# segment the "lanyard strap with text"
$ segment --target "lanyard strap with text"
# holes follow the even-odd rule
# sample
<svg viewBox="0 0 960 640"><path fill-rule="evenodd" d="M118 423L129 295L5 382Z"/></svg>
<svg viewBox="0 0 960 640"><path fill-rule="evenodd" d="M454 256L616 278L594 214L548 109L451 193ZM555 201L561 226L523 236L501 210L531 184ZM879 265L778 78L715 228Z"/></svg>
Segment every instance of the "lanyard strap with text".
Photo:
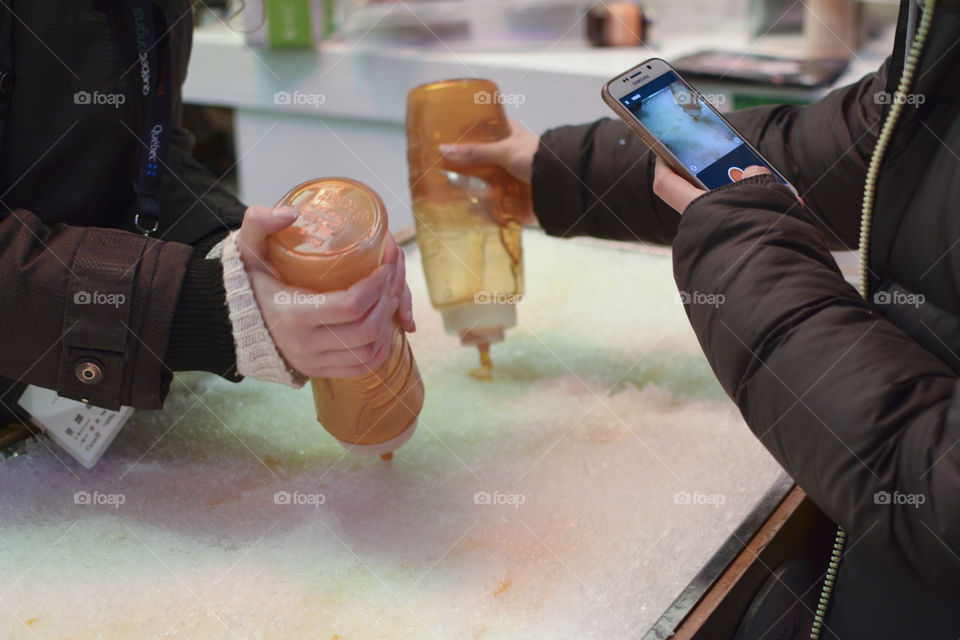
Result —
<svg viewBox="0 0 960 640"><path fill-rule="evenodd" d="M135 84L141 93L146 107L134 182L134 186L137 196L137 212L134 219L135 227L146 236L155 232L159 225L160 203L160 189L163 167L168 148L172 118L172 103L169 84L170 53L168 39L161 29L165 29L164 11L158 7L154 14L154 6L151 0L126 0L127 24L131 25L138 58L135 69L137 80Z"/></svg>

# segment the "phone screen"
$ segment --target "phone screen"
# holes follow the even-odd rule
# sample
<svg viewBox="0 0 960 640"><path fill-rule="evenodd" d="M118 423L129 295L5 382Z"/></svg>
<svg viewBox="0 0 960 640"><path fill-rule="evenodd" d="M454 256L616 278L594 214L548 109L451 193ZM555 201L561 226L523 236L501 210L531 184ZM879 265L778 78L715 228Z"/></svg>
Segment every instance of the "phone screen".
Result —
<svg viewBox="0 0 960 640"><path fill-rule="evenodd" d="M739 180L745 168L752 165L767 167L782 180L782 176L740 138L738 134L696 93L680 80L674 72L668 71L620 99L622 104L710 190Z"/></svg>

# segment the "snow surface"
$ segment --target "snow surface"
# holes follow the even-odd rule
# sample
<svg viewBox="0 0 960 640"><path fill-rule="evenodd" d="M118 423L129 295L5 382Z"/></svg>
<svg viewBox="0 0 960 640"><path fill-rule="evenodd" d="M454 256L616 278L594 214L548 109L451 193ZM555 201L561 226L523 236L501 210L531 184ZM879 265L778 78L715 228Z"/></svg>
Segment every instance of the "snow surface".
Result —
<svg viewBox="0 0 960 640"><path fill-rule="evenodd" d="M481 383L468 376L477 355L442 333L440 316L429 307L416 247L407 250L418 332L410 337L428 392L418 431L390 463L347 453L314 421L309 387L297 391L251 380L235 385L204 373L179 375L163 412L137 412L93 471L87 471L41 441L31 442L27 454L0 462L0 638L278 638L356 639L637 638L649 628L781 473L779 467L754 438L715 382L676 299L669 257L525 233L527 297L519 307L520 324L494 349L495 380ZM76 492L88 492L96 504L75 504Z"/></svg>

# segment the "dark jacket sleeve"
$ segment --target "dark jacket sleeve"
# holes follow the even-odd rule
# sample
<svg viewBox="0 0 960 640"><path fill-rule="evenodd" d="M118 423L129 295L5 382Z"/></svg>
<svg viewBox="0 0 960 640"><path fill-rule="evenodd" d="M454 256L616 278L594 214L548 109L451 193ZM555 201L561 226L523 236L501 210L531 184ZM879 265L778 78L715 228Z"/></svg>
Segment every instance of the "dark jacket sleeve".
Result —
<svg viewBox="0 0 960 640"><path fill-rule="evenodd" d="M562 127L544 132L534 159L531 187L534 211L545 233L561 237L587 235L601 238L669 244L675 236L679 215L655 196L651 190L655 157L648 147L620 121L602 119L589 124Z"/></svg>
<svg viewBox="0 0 960 640"><path fill-rule="evenodd" d="M242 207L231 195L215 195L214 179L191 160L177 177L185 181L180 190L167 191L174 199L164 203L163 220L180 213L182 226L174 225L170 237L179 234L184 241L149 239L123 230L73 227L61 224L46 226L30 212L19 208L0 217L0 305L4 310L3 339L0 343L0 376L56 390L60 395L107 408L118 408L121 404L147 409L160 409L174 371L203 370L236 380L235 353L219 260L204 258L206 251L242 219ZM103 375L91 384L80 381L76 369L89 362L101 369Z"/></svg>
<svg viewBox="0 0 960 640"><path fill-rule="evenodd" d="M532 186L534 210L546 233L559 236L586 235L622 240L635 240L669 244L675 235L679 216L651 192L655 157L645 144L619 120L603 119L590 124L557 128L544 132L534 159ZM832 248L853 248L858 244L859 202L868 163L876 138L881 109L877 95L884 87L888 64L877 73L869 74L858 82L835 90L819 101L803 106L778 105L753 108L726 114L727 119L798 189Z"/></svg>
<svg viewBox="0 0 960 640"><path fill-rule="evenodd" d="M4 309L3 339L0 343L0 376L56 390L60 395L107 408L117 408L122 404L143 408L159 408L172 376L162 361L180 287L192 255L190 245L154 240L116 229L74 227L62 224L47 226L30 212L19 208L0 217L0 306ZM102 373L89 382L81 381L76 369L93 365Z"/></svg>
<svg viewBox="0 0 960 640"><path fill-rule="evenodd" d="M686 209L673 248L675 275L680 290L688 293L686 310L703 350L723 387L738 406L750 428L814 501L855 540L909 564L930 581L956 584L960 579L960 446L960 396L956 395L957 381L950 369L869 306L842 276L830 254L824 233L798 204L791 193L769 176L761 176L707 193Z"/></svg>

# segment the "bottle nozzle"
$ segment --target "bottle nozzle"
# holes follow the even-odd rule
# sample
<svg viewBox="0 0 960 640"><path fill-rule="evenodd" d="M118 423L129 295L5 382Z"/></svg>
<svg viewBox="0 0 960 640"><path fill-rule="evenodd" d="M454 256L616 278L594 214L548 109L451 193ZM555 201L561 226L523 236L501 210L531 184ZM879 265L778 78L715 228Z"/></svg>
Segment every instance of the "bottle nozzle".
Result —
<svg viewBox="0 0 960 640"><path fill-rule="evenodd" d="M506 328L516 325L516 311L514 303L507 304L469 304L442 310L445 331L449 334L458 335L463 346L476 346L479 350L481 367L470 372L474 378L491 381L493 365L489 354L490 344L504 341Z"/></svg>
<svg viewBox="0 0 960 640"><path fill-rule="evenodd" d="M480 342L476 344L479 352L480 362L480 367L470 371L470 375L476 379L481 380L492 380L493 363L490 354L490 342Z"/></svg>
<svg viewBox="0 0 960 640"><path fill-rule="evenodd" d="M502 342L505 338L505 329L501 326L491 326L487 327L477 327L460 333L460 338L462 346L471 346L476 345L481 351L484 349L483 344L487 350L491 343Z"/></svg>

